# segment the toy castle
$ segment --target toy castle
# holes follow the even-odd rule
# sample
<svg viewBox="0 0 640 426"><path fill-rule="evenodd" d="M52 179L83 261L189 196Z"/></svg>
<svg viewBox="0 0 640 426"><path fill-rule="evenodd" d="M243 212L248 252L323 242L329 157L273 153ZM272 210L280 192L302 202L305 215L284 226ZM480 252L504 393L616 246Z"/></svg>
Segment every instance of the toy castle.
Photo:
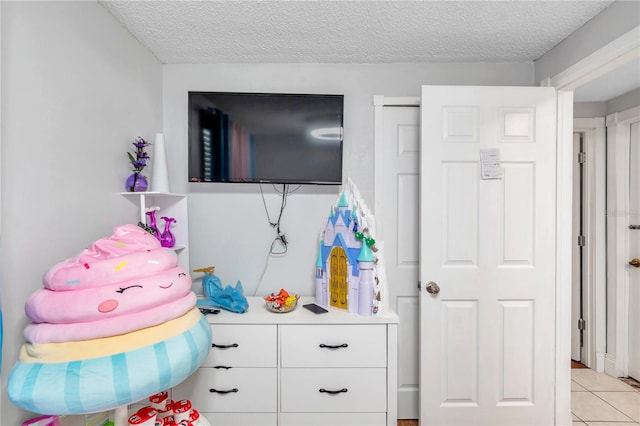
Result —
<svg viewBox="0 0 640 426"><path fill-rule="evenodd" d="M362 201L355 186L349 181L341 193L336 205L332 205L330 215L321 233L316 268L316 304L327 306L366 316L381 314L381 293L382 281L380 277L381 261L373 232L373 217Z"/></svg>

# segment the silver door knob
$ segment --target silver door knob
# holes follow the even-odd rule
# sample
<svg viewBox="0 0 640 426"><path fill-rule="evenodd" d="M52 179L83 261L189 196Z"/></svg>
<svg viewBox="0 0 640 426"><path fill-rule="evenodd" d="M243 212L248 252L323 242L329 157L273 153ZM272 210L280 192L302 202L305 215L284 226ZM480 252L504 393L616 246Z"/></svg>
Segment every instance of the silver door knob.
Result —
<svg viewBox="0 0 640 426"><path fill-rule="evenodd" d="M440 288L435 282L431 281L427 284L426 288L427 292L431 294L436 295L440 292Z"/></svg>

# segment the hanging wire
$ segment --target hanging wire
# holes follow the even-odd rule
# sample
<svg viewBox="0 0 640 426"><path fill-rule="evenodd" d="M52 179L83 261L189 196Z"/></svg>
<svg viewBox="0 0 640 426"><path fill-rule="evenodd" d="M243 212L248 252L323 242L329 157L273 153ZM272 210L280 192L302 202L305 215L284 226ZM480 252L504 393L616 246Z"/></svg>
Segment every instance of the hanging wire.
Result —
<svg viewBox="0 0 640 426"><path fill-rule="evenodd" d="M287 248L288 242L285 235L281 230L280 226L283 212L286 206L287 201L287 197L290 191L289 185L283 184L282 192L276 191L281 194L281 203L278 215L277 220L273 221L272 220L267 207L261 183L260 184L260 188L263 204L267 217L269 225L276 229L276 236L270 247L269 253L273 255L284 254L287 252ZM274 251L275 244L279 241L284 249L278 251Z"/></svg>
<svg viewBox="0 0 640 426"><path fill-rule="evenodd" d="M271 256L284 256L287 252L288 246L288 242L285 235L281 230L281 223L282 215L287 203L287 197L289 194L298 190L300 186L293 191L291 191L288 184L283 184L282 192L278 190L274 184L273 186L275 191L281 195L281 200L280 207L277 219L273 221L269 213L262 187L262 183L260 183L260 190L264 207L269 225L275 229L276 235L271 244L265 260L265 264L253 294L255 296L259 289L269 264L269 260ZM275 251L275 247L278 242L282 245L282 249L278 251Z"/></svg>

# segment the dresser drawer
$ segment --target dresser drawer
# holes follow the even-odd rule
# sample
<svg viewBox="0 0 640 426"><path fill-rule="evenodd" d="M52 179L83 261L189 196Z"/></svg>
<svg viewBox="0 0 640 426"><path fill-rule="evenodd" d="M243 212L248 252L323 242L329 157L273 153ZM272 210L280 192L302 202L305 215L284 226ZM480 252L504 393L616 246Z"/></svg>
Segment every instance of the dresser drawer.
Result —
<svg viewBox="0 0 640 426"><path fill-rule="evenodd" d="M279 426L387 426L387 417L386 413L281 413ZM232 423L214 423L222 425L229 425Z"/></svg>
<svg viewBox="0 0 640 426"><path fill-rule="evenodd" d="M203 413L199 413L206 418L212 426L278 426L278 417L277 413Z"/></svg>
<svg viewBox="0 0 640 426"><path fill-rule="evenodd" d="M173 400L189 399L194 407L203 412L277 412L277 368L232 368L228 369L200 368L195 373L182 383L173 389L172 396Z"/></svg>
<svg viewBox="0 0 640 426"><path fill-rule="evenodd" d="M341 368L311 369L288 368L281 370L281 412L387 412L387 397L386 368L361 368L345 369Z"/></svg>
<svg viewBox="0 0 640 426"><path fill-rule="evenodd" d="M224 325L212 324L213 345L203 365L209 367L220 366L243 367L277 367L277 325Z"/></svg>
<svg viewBox="0 0 640 426"><path fill-rule="evenodd" d="M284 325L280 327L281 363L282 367L386 367L387 338L385 325Z"/></svg>

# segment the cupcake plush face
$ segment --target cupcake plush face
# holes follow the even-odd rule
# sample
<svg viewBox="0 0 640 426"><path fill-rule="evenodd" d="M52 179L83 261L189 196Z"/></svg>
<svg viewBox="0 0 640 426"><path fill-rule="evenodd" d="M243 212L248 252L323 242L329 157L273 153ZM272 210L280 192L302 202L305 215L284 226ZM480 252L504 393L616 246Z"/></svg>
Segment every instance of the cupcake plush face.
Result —
<svg viewBox="0 0 640 426"><path fill-rule="evenodd" d="M40 289L33 293L26 302L25 311L30 320L35 323L68 324L93 321L99 321L103 319L137 312L141 313L154 307L167 304L186 296L191 292L191 279L188 273L181 267L175 267L157 274L131 280L73 291L55 291L47 289ZM66 309L59 309L62 305Z"/></svg>

